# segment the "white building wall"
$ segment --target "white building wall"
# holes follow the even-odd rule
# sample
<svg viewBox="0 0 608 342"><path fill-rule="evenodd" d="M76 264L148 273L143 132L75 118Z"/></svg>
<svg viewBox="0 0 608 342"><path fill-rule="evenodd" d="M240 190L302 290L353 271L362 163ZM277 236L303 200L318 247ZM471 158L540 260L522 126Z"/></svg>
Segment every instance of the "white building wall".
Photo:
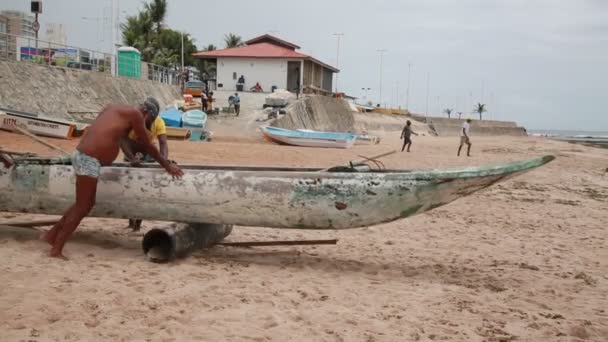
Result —
<svg viewBox="0 0 608 342"><path fill-rule="evenodd" d="M266 59L262 58L218 58L217 63L217 83L218 89L236 91L236 84L240 76L244 75L246 83L244 89L247 90L259 82L265 92L270 92L272 86L276 86L280 89L285 89L287 85L287 62L292 59L286 59L270 58ZM233 78L233 73L236 73L236 79ZM223 85L220 89L219 84Z"/></svg>

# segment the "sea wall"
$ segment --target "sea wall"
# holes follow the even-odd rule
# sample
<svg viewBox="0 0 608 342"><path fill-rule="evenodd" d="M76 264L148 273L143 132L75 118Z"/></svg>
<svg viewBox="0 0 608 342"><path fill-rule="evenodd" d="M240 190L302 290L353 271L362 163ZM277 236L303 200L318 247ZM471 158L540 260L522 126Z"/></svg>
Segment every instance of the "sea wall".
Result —
<svg viewBox="0 0 608 342"><path fill-rule="evenodd" d="M471 123L471 136L498 136L502 135L515 136L527 136L526 128L518 126L515 122L508 121L486 120L473 120ZM412 115L412 118L418 121L428 124L430 130L437 134L439 136L459 136L465 119L458 119L435 117L426 117L418 115Z"/></svg>
<svg viewBox="0 0 608 342"><path fill-rule="evenodd" d="M318 95L310 95L296 101L286 108L287 114L272 123L272 126L288 129L307 129L323 131L350 132L354 130L355 120L349 105L344 100Z"/></svg>
<svg viewBox="0 0 608 342"><path fill-rule="evenodd" d="M0 61L0 107L41 114L67 119L81 121L88 121L94 118L103 107L110 103L121 103L134 105L142 102L145 97L150 96L157 98L163 108L181 97L178 87L145 80L134 79L126 77L113 77L109 74L61 67L47 66L24 62Z"/></svg>
<svg viewBox="0 0 608 342"><path fill-rule="evenodd" d="M361 113L352 111L351 107L345 100L319 95L310 95L298 100L286 108L287 114L279 119L273 122L273 126L289 129L309 129L323 131L350 132L362 132L366 131L371 132L389 132L402 130L409 117L405 115L386 114L378 113ZM428 126L424 123L412 120L412 124L415 131L427 134L432 134Z"/></svg>

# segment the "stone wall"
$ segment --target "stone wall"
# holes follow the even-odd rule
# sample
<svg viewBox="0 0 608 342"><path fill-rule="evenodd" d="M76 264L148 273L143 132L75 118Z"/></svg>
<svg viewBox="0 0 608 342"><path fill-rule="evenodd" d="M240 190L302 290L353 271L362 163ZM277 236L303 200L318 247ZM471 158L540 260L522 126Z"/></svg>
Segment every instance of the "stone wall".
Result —
<svg viewBox="0 0 608 342"><path fill-rule="evenodd" d="M502 135L515 136L526 136L527 133L524 127L517 126L515 122L508 121L486 120L473 120L471 123L471 136L498 136ZM412 118L421 122L427 123L430 129L435 132L438 136L459 136L465 119L452 119L437 117L427 117L416 115L412 115Z"/></svg>
<svg viewBox="0 0 608 342"><path fill-rule="evenodd" d="M162 108L172 104L181 97L180 88L156 82L122 77L116 77L103 73L59 67L52 67L22 62L0 61L0 107L41 114L66 119L80 121L91 121L103 107L110 103L139 104L147 96L152 96L158 99Z"/></svg>

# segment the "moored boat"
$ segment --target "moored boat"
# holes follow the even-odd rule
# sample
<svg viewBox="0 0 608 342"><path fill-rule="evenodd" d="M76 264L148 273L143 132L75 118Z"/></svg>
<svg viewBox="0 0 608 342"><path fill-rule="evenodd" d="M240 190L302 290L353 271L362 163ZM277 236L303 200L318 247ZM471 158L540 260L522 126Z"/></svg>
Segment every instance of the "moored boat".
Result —
<svg viewBox="0 0 608 342"><path fill-rule="evenodd" d="M267 126L262 126L260 129L263 135L267 138L278 143L298 146L313 147L338 148L351 148L355 143L356 139L356 135L348 133L325 132L306 130L291 130Z"/></svg>
<svg viewBox="0 0 608 342"><path fill-rule="evenodd" d="M318 169L266 167L196 166L183 165L184 177L175 181L161 168L153 165L143 168L132 168L122 164L102 168L95 206L89 216L116 218L137 218L152 220L308 229L340 229L362 227L392 221L430 210L550 162L554 156L546 156L529 160L493 166L471 167L447 170L387 170L368 172L345 172L345 168L335 168L339 173ZM48 214L61 214L73 203L75 176L68 160L47 160L22 158L13 166L8 168L0 164L0 211Z"/></svg>

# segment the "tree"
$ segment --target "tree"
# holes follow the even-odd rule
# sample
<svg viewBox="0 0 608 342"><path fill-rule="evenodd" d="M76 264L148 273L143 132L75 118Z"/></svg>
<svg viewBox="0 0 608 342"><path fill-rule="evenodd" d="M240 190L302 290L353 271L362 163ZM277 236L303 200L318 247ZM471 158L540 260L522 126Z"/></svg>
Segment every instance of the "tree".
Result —
<svg viewBox="0 0 608 342"><path fill-rule="evenodd" d="M461 119L462 112L458 112L458 118Z"/></svg>
<svg viewBox="0 0 608 342"><path fill-rule="evenodd" d="M446 113L448 117L449 119L450 117L450 116L453 111L454 110L450 108L446 108L445 110L444 108L444 113Z"/></svg>
<svg viewBox="0 0 608 342"><path fill-rule="evenodd" d="M197 67L200 72L200 77L203 81L214 77L216 73L217 68L217 64L204 59L198 59L197 63ZM212 51L217 50L216 45L210 44L203 48L203 51Z"/></svg>
<svg viewBox="0 0 608 342"><path fill-rule="evenodd" d="M127 17L127 21L121 25L123 40L123 44L137 48L142 54L142 59L147 62L151 61L153 54L153 49L151 45L152 39L153 23L149 14L147 11L141 11L136 15Z"/></svg>
<svg viewBox="0 0 608 342"><path fill-rule="evenodd" d="M487 109L485 104L478 103L474 111L478 113L480 118L481 121L482 119L482 114L485 112L487 112Z"/></svg>
<svg viewBox="0 0 608 342"><path fill-rule="evenodd" d="M224 41L227 49L228 48L232 48L239 47L243 45L242 38L238 35L231 33L224 35Z"/></svg>
<svg viewBox="0 0 608 342"><path fill-rule="evenodd" d="M149 14L152 21L156 27L156 33L157 37L161 35L162 24L164 20L167 13L167 0L151 0L153 1L145 5L145 9Z"/></svg>

